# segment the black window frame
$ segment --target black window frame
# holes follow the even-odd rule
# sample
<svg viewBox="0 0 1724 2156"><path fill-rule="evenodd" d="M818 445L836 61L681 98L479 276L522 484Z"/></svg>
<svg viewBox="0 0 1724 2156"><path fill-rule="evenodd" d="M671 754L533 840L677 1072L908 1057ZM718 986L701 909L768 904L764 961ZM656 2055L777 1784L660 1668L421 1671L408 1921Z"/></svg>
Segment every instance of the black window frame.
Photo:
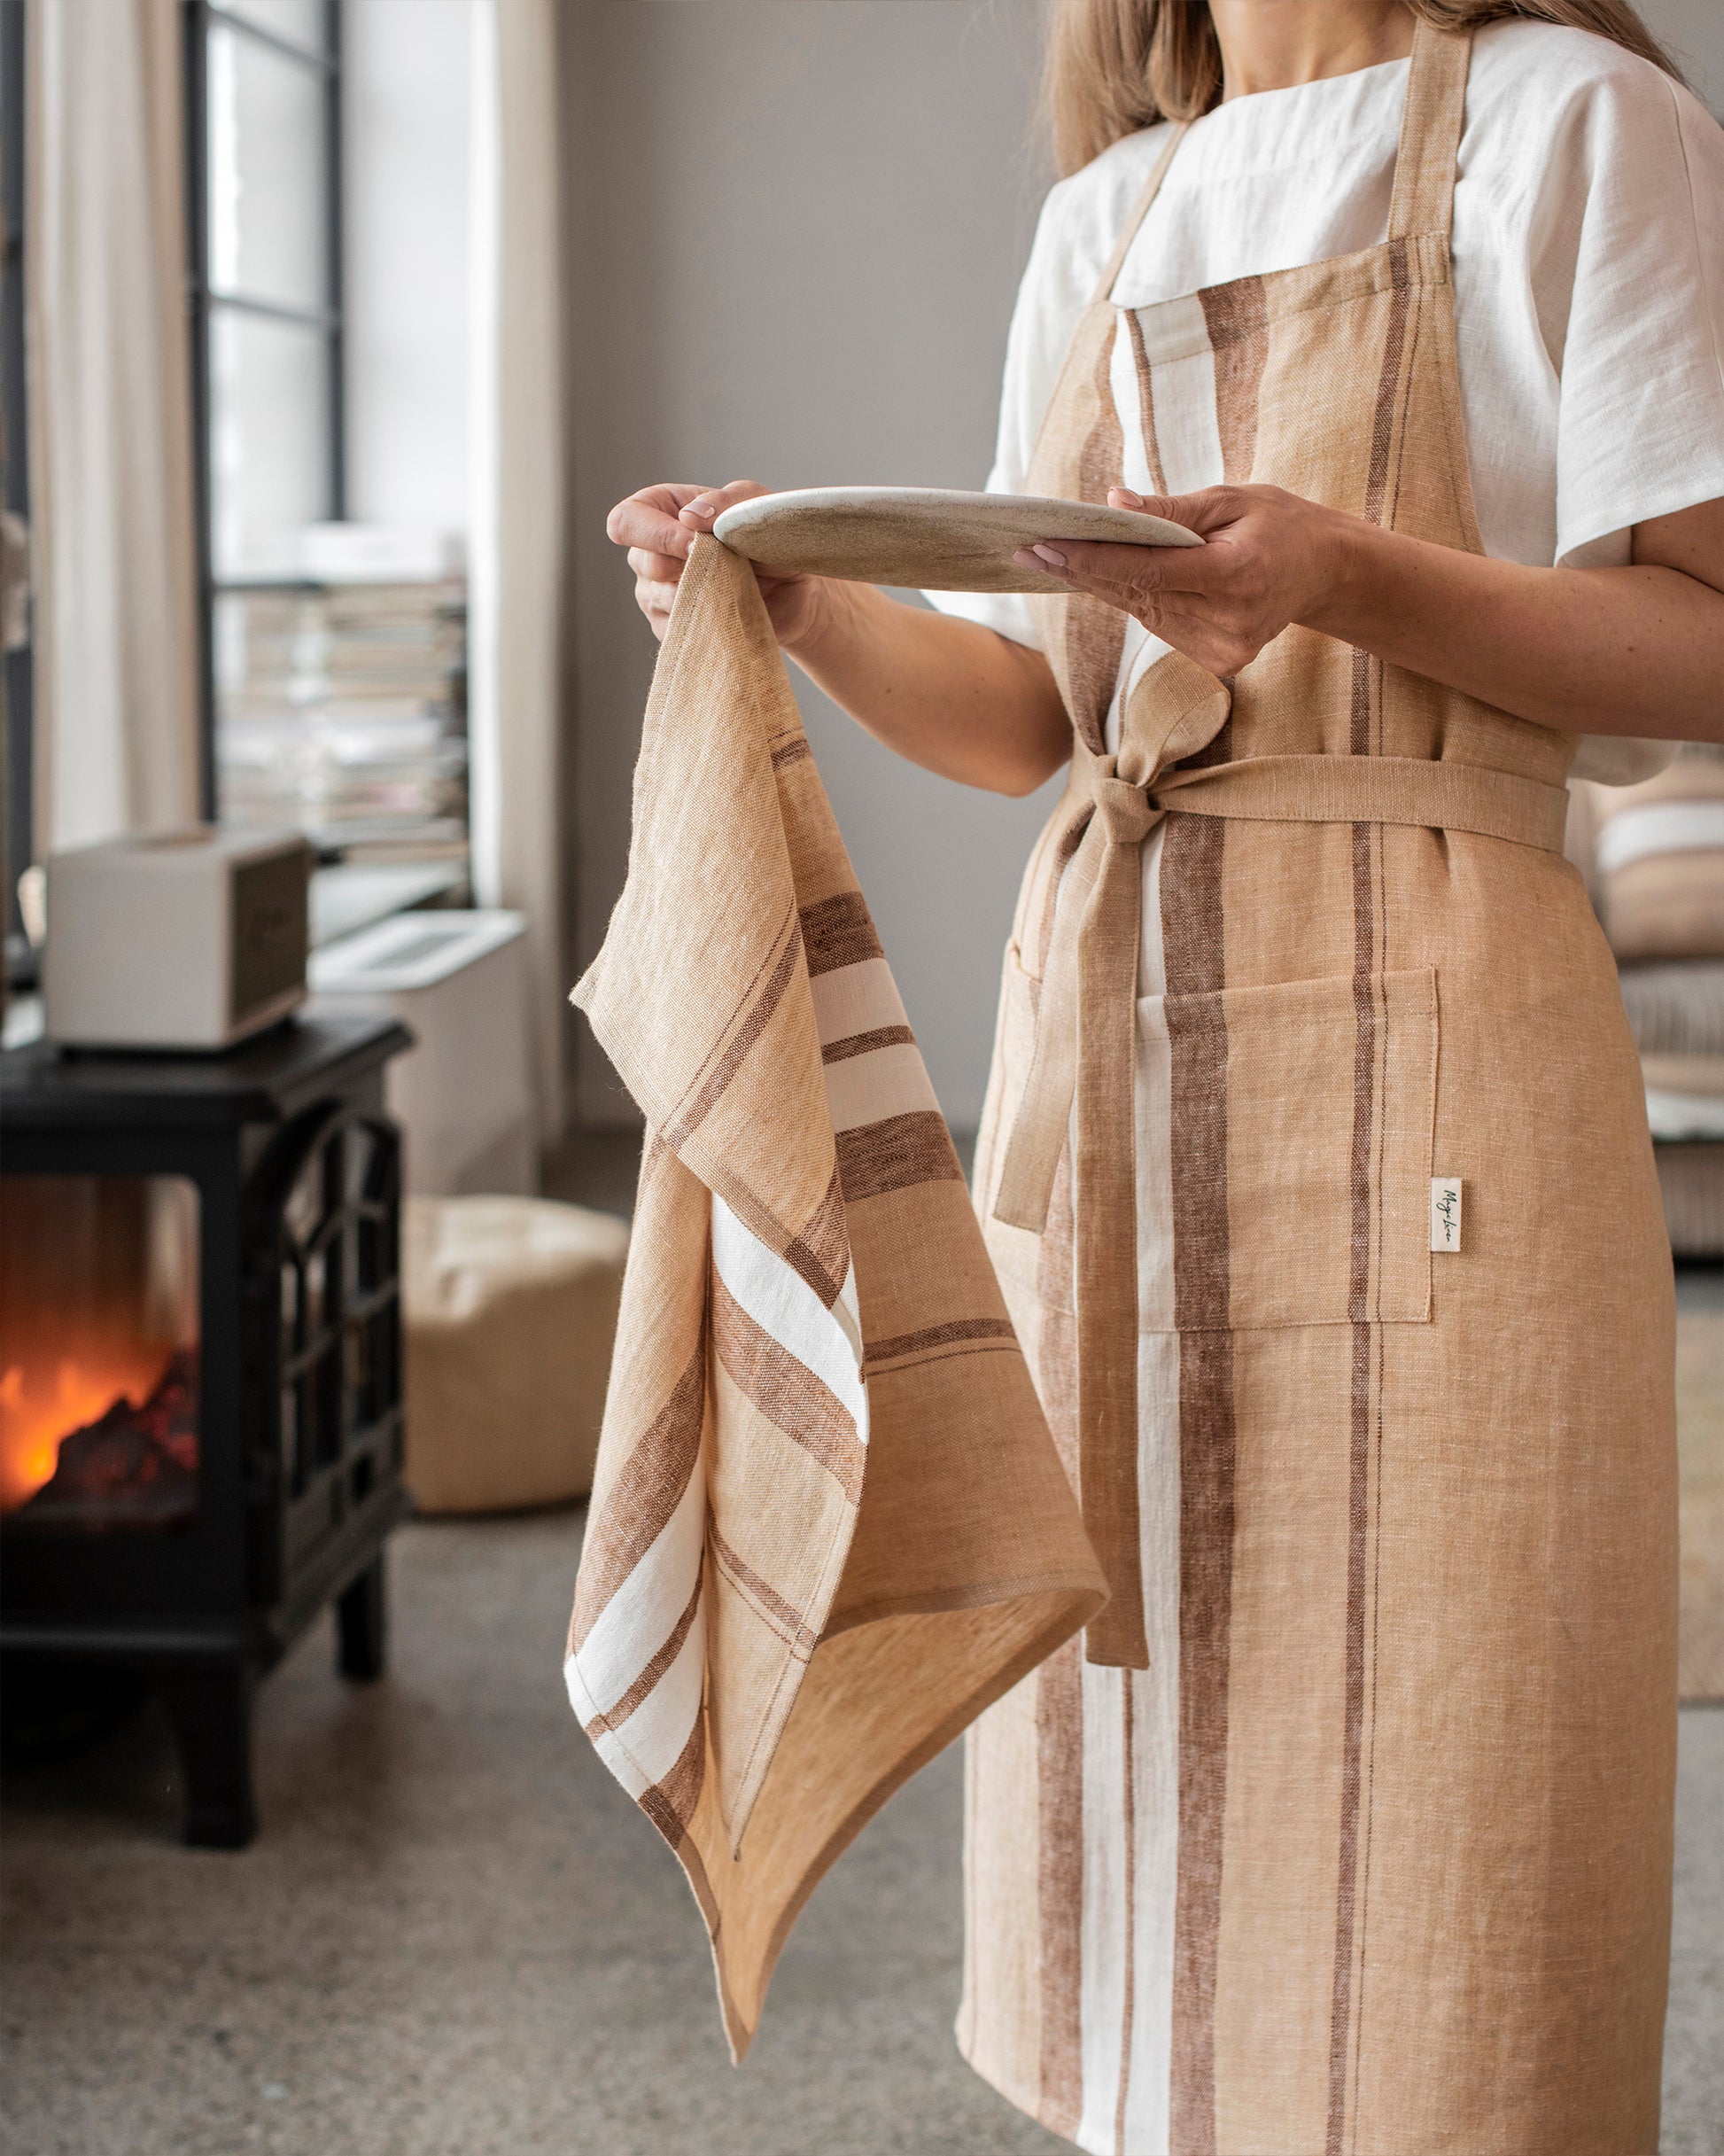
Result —
<svg viewBox="0 0 1724 2156"><path fill-rule="evenodd" d="M224 310L316 329L325 339L329 425L328 514L335 521L346 517L344 184L342 151L343 40L342 0L322 0L323 50L318 53L265 27L222 0L183 0L188 245L188 276L198 607L199 715L199 779L202 814L212 822L219 816L214 639L214 602L223 585L214 571L210 445L210 339L213 319ZM309 309L211 287L208 239L208 38L214 27L233 31L320 75L324 93L324 194L326 289L323 306Z"/></svg>

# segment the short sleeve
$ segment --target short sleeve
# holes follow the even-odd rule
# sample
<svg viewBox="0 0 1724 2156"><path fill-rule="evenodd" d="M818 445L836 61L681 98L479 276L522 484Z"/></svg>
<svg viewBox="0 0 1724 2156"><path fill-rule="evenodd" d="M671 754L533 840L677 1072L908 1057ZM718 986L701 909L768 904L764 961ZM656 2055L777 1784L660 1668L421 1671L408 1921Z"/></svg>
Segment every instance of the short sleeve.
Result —
<svg viewBox="0 0 1724 2156"><path fill-rule="evenodd" d="M1611 566L1627 563L1634 525L1724 495L1724 132L1689 94L1650 65L1612 70L1571 120L1545 182L1583 206L1577 230L1568 216L1551 219L1557 245L1535 268L1535 285L1573 262L1573 286L1565 322L1539 292L1547 336L1559 334L1556 563L1562 566Z"/></svg>
<svg viewBox="0 0 1724 2156"><path fill-rule="evenodd" d="M1067 348L1083 306L1095 272L1071 228L1071 181L1055 186L1044 205L1008 332L995 457L986 485L990 493L1021 494L1027 491L1026 478L1044 412L1053 393ZM1043 642L1027 595L929 591L923 595L941 612L977 622L1020 643L1039 650Z"/></svg>

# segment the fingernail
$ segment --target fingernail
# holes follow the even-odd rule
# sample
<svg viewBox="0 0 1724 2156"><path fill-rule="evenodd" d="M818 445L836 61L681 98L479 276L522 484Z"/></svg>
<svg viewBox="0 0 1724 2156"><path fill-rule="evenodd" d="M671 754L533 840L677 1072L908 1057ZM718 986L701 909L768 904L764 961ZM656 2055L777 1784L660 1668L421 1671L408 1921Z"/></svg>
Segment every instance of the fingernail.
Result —
<svg viewBox="0 0 1724 2156"><path fill-rule="evenodd" d="M1141 510L1145 505L1145 497L1130 488L1120 487L1114 490L1115 494L1134 509Z"/></svg>
<svg viewBox="0 0 1724 2156"><path fill-rule="evenodd" d="M695 502L686 505L680 513L682 518L687 519L705 519L712 515L712 506L710 502Z"/></svg>
<svg viewBox="0 0 1724 2156"><path fill-rule="evenodd" d="M1031 550L1043 564L1059 570L1067 567L1067 557L1052 545L1037 542Z"/></svg>

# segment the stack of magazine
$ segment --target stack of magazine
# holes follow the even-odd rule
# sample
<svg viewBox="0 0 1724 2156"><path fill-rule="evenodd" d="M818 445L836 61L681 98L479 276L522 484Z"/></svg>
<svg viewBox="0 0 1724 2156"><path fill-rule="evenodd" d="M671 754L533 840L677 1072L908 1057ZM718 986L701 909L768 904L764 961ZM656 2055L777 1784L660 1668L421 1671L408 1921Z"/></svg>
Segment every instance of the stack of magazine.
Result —
<svg viewBox="0 0 1724 2156"><path fill-rule="evenodd" d="M468 852L465 588L459 577L408 581L333 581L229 586L215 595L214 642L220 802L224 824L302 828L326 860L464 862Z"/></svg>

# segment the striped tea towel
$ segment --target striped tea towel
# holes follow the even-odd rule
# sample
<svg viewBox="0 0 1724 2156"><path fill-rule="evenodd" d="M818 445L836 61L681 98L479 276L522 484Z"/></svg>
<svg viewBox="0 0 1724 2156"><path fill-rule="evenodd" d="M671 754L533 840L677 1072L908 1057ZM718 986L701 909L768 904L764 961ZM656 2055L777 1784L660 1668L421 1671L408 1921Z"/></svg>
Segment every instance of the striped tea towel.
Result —
<svg viewBox="0 0 1724 2156"><path fill-rule="evenodd" d="M602 952L574 995L647 1117L648 1133L609 1398L565 1668L571 1703L596 1747L681 1859L706 1917L733 2055L747 2050L778 1951L811 1887L889 1793L1092 1614L1105 1592L984 1249L955 1153L825 796L749 564L703 537L686 570L653 685L635 782L630 872Z"/></svg>

